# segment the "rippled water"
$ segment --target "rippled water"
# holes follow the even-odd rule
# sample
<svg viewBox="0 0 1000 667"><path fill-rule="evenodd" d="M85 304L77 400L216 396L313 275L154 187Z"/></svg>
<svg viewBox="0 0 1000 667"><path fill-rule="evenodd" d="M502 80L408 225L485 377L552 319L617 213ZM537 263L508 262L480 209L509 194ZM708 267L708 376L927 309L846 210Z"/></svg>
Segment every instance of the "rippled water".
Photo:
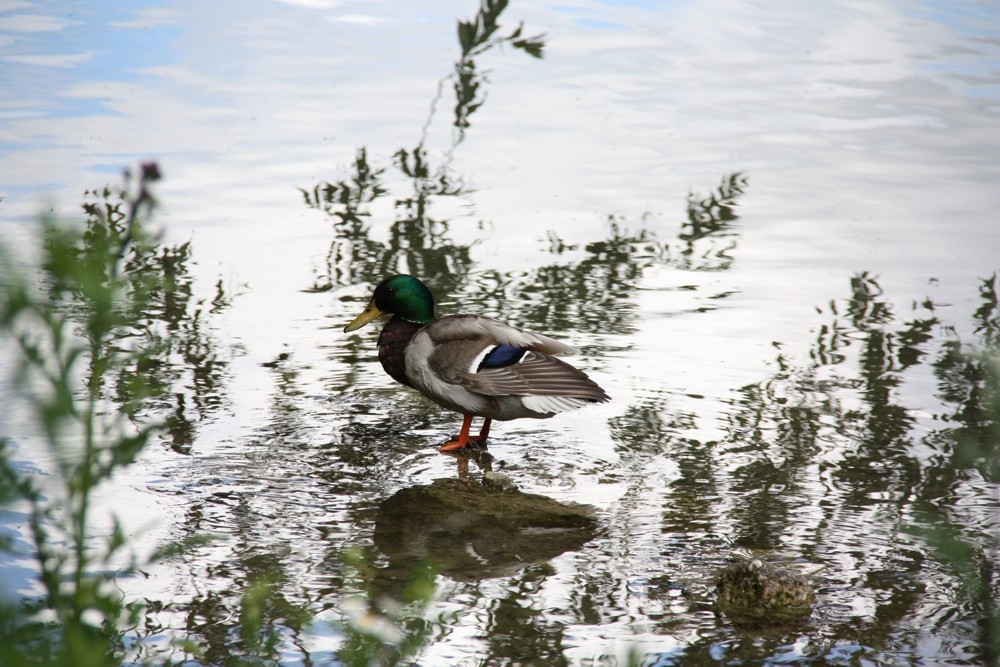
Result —
<svg viewBox="0 0 1000 667"><path fill-rule="evenodd" d="M523 20L526 37L545 33L542 60L506 44L475 57L476 94L456 101L453 67L461 54L454 21L475 15L475 2L360 4L317 2L67 4L59 10L32 2L0 4L0 210L3 237L25 246L39 209L75 217L83 190L115 182L120 168L155 158L166 176L157 189L165 244L192 243L185 265L193 291L177 336L185 342L167 411L179 417L175 429L102 494L101 505L125 518L139 551L207 531L224 537L120 585L127 595L152 601L145 626L134 632L137 656L166 656L171 635L199 637L212 664L242 650L236 633L242 593L252 581L271 580L280 659L290 664L323 663L339 653L348 596L400 588L393 556L374 546L383 503L397 491L457 476L457 461L435 449L461 422L384 376L374 354L375 331L341 334L383 275L401 270L423 276L437 291L440 312L478 312L552 334L582 349L575 362L609 391L614 402L543 421L499 423L491 434L491 464L529 492L593 506L601 530L583 546L520 567L439 569L431 633L420 664L609 664L633 654L648 664L827 662L838 664L982 663L984 609L997 599L999 489L983 473L948 466L964 437L993 430L978 410L990 376L955 352L996 343L1000 188L1000 10L987 3L665 3L513 3L500 18L506 35ZM714 575L734 557L752 555L807 574L818 596L811 617L792 624L740 624L713 606ZM933 550L927 527L951 528L974 548L988 588L972 591L969 571ZM30 562L5 559L3 580L27 590ZM24 460L46 466L37 443L27 436L15 441ZM362 547L368 567L344 562L351 545Z"/></svg>

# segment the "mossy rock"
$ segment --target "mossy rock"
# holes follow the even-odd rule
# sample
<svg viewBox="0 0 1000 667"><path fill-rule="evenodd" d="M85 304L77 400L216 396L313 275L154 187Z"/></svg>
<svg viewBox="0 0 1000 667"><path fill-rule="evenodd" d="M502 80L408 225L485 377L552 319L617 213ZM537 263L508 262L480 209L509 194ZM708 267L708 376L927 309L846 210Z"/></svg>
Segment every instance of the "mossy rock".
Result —
<svg viewBox="0 0 1000 667"><path fill-rule="evenodd" d="M454 479L438 479L429 485L415 486L400 490L381 503L375 523L374 542L393 565L405 569L427 560L441 573L460 580L472 580L509 575L530 564L547 561L565 552L579 549L597 534L597 524L588 506L563 503L540 495L524 493L496 478L489 485Z"/></svg>
<svg viewBox="0 0 1000 667"><path fill-rule="evenodd" d="M806 579L784 568L756 559L745 559L730 565L720 573L716 587L718 606L734 621L761 621L784 622L808 617L815 601L815 594Z"/></svg>

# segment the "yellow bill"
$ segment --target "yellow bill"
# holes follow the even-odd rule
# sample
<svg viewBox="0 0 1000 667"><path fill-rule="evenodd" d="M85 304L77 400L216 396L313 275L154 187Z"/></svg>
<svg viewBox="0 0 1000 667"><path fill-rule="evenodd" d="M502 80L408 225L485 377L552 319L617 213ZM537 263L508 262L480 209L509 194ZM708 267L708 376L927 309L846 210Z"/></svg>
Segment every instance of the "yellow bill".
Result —
<svg viewBox="0 0 1000 667"><path fill-rule="evenodd" d="M345 333L353 331L358 329L381 316L385 313L375 306L373 299L363 311L348 324L344 329Z"/></svg>

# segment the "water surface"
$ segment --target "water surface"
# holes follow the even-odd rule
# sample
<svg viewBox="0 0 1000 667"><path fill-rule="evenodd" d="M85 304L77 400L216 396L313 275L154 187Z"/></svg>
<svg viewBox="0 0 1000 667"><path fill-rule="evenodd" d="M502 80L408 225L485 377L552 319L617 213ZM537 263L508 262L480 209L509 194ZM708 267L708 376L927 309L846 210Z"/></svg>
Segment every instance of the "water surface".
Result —
<svg viewBox="0 0 1000 667"><path fill-rule="evenodd" d="M722 0L696 3L513 3L501 17L504 35L523 21L525 36L545 34L542 60L504 44L475 57L476 94L456 100L454 64L462 56L454 22L474 16L475 2L340 5L336 2L135 3L126 11L106 3L0 4L0 213L3 237L25 247L40 209L77 217L82 191L116 182L120 168L155 158L167 177L157 189L165 243L191 242L192 323L170 410L182 420L101 498L133 528L138 550L202 531L226 536L121 587L158 603L136 635L138 656L166 656L170 635L195 635L213 663L241 650L233 631L242 591L261 577L275 582L280 658L290 664L326 661L342 647L345 600L373 583L342 557L351 545L361 546L377 570L390 559L372 545L382 502L400 490L456 475L456 461L435 451L461 422L383 375L374 352L375 331L340 333L386 273L417 273L436 288L440 312L478 311L564 339L582 349L575 362L610 392L614 402L544 421L498 424L488 451L523 490L594 507L603 532L581 547L510 573L440 573L429 617L445 613L420 657L421 664L589 664L633 651L648 664L822 661L853 664L983 662L982 610L997 587L997 480L947 466L987 378L965 365L954 351L996 342L1000 121L1000 14L986 3L832 3L795 9L782 2L750 5ZM734 557L754 555L808 574L818 596L811 616L794 625L746 628L713 607L713 576ZM985 596L969 593L962 570L936 554L922 528L942 522L965 536L994 578ZM36 442L17 441L23 459L45 464ZM24 559L3 566L28 589ZM292 609L311 612L300 628Z"/></svg>

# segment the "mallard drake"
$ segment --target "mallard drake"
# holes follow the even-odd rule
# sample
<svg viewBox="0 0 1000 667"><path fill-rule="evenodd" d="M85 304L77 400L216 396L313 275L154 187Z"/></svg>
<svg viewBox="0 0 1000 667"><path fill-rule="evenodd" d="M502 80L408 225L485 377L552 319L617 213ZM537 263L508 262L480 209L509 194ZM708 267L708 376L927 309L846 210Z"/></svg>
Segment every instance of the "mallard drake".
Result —
<svg viewBox="0 0 1000 667"><path fill-rule="evenodd" d="M560 412L610 400L608 394L584 373L552 355L577 352L572 347L540 334L516 328L489 317L465 314L434 317L434 296L423 282L411 275L394 275L379 283L367 307L343 329L345 333L356 330L383 315L392 315L380 333L377 344L379 359L384 370L399 383L416 389L441 406L463 414L464 418L460 434L439 447L442 452L465 449L472 441L486 441L493 419L503 421L520 418L548 418ZM484 418L479 436L468 435L474 416Z"/></svg>

